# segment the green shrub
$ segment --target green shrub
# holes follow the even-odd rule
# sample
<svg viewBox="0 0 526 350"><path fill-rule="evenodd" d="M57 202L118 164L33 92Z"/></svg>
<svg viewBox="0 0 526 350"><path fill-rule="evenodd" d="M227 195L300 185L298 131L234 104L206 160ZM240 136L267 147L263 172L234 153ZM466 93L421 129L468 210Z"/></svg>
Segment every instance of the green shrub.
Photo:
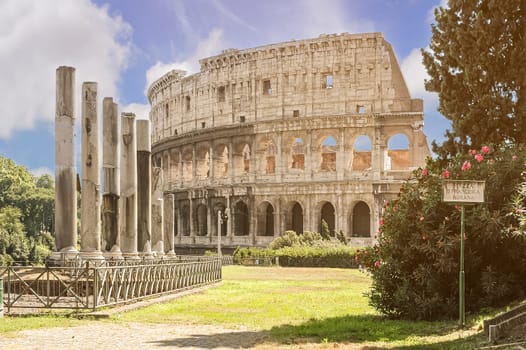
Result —
<svg viewBox="0 0 526 350"><path fill-rule="evenodd" d="M278 249L284 247L292 246L298 244L299 242L299 237L296 232L290 230L285 232L282 236L276 238L269 244L269 248L272 249Z"/></svg>
<svg viewBox="0 0 526 350"><path fill-rule="evenodd" d="M460 206L441 201L441 183L444 178L486 180L486 202L479 205L466 206L465 225L466 238L465 243L466 311L474 311L484 307L503 305L515 299L524 297L526 288L526 238L521 222L525 215L521 208L526 202L517 196L517 189L525 180L525 152L521 149L503 147L489 152L477 151L467 155L459 155L451 161L447 169L440 169L435 161L429 160L426 168L415 171L413 178L403 185L398 198L390 203L386 203L379 242L377 247L361 251L357 255L358 263L365 265L371 271L373 282L369 297L371 305L386 315L414 319L434 319L458 316L458 285L460 233Z"/></svg>
<svg viewBox="0 0 526 350"><path fill-rule="evenodd" d="M275 255L279 258L279 262L281 266L312 267L322 267L345 268L357 267L355 260L355 249L341 245L329 247L307 246L284 247L275 251Z"/></svg>

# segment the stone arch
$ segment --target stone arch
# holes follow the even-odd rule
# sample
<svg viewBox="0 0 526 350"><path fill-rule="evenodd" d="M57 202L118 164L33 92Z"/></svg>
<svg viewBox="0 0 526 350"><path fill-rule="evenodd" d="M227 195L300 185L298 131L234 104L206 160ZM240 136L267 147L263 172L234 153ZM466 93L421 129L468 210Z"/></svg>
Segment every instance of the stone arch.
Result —
<svg viewBox="0 0 526 350"><path fill-rule="evenodd" d="M184 204L181 209L180 216L181 214L181 217L182 235L186 236L190 236L190 209L188 204Z"/></svg>
<svg viewBox="0 0 526 350"><path fill-rule="evenodd" d="M370 137L366 135L359 135L355 140L353 145L352 171L362 171L367 170L372 168L372 145Z"/></svg>
<svg viewBox="0 0 526 350"><path fill-rule="evenodd" d="M249 236L249 223L250 219L248 206L244 201L239 201L235 204L234 209L233 221L234 233L235 236Z"/></svg>
<svg viewBox="0 0 526 350"><path fill-rule="evenodd" d="M335 234L335 222L336 224L335 215L335 208L332 204L331 202L325 202L321 205L320 214L319 231L321 234L322 230L322 221L324 221L328 224L330 235L334 236Z"/></svg>
<svg viewBox="0 0 526 350"><path fill-rule="evenodd" d="M183 181L191 181L193 178L193 153L191 149L185 149L183 152Z"/></svg>
<svg viewBox="0 0 526 350"><path fill-rule="evenodd" d="M223 144L218 144L214 149L214 176L218 178L227 177L229 172L229 150L227 145Z"/></svg>
<svg viewBox="0 0 526 350"><path fill-rule="evenodd" d="M250 171L250 146L247 144L245 144L243 149L242 151L243 167L244 173L249 173Z"/></svg>
<svg viewBox="0 0 526 350"><path fill-rule="evenodd" d="M207 206L201 203L197 205L195 209L194 220L196 231L196 235L199 236L205 236L208 234L207 223Z"/></svg>
<svg viewBox="0 0 526 350"><path fill-rule="evenodd" d="M305 147L306 149L305 143L303 139L299 137L295 137L292 143L290 152L291 158L290 168L295 169L304 170L305 166Z"/></svg>
<svg viewBox="0 0 526 350"><path fill-rule="evenodd" d="M257 216L258 214L257 236L274 236L274 208L272 204L267 201L262 201L258 207Z"/></svg>
<svg viewBox="0 0 526 350"><path fill-rule="evenodd" d="M385 163L384 168L387 170L408 170L410 162L409 139L404 133L398 133L390 136L387 144L388 148L387 153L387 157L385 157Z"/></svg>
<svg viewBox="0 0 526 350"><path fill-rule="evenodd" d="M371 237L371 214L369 205L363 201L359 201L355 203L350 214L351 218L350 223L351 223L350 227L351 235L357 237Z"/></svg>
<svg viewBox="0 0 526 350"><path fill-rule="evenodd" d="M225 213L225 205L221 204L216 204L214 207L214 221L213 225L214 229L214 235L217 236L218 234L218 214L220 210L223 216ZM228 221L224 220L221 224L221 236L226 236L227 234L227 222Z"/></svg>
<svg viewBox="0 0 526 350"><path fill-rule="evenodd" d="M170 156L168 151L164 151L163 154L162 164L163 178L166 182L170 182Z"/></svg>
<svg viewBox="0 0 526 350"><path fill-rule="evenodd" d="M245 175L249 173L250 169L250 153L251 153L249 144L246 142L242 142L237 144L235 148L234 157L234 167L236 175Z"/></svg>
<svg viewBox="0 0 526 350"><path fill-rule="evenodd" d="M322 171L335 172L336 170L337 141L333 136L329 135L324 138L322 142L320 147L321 153L321 161L320 170Z"/></svg>
<svg viewBox="0 0 526 350"><path fill-rule="evenodd" d="M174 149L173 149L171 150L170 151L170 166L171 172L169 181L174 182L179 180L179 162L180 162L179 158L179 154L178 150Z"/></svg>
<svg viewBox="0 0 526 350"><path fill-rule="evenodd" d="M265 173L268 174L273 174L275 173L276 161L276 147L273 141L269 140L266 145L265 150Z"/></svg>
<svg viewBox="0 0 526 350"><path fill-rule="evenodd" d="M205 146L202 146L197 149L196 154L196 177L199 179L205 179L209 177L210 173L210 161L209 148Z"/></svg>
<svg viewBox="0 0 526 350"><path fill-rule="evenodd" d="M289 204L289 208L286 213L286 230L292 230L299 234L303 234L303 221L304 213L302 205L298 201L294 201Z"/></svg>

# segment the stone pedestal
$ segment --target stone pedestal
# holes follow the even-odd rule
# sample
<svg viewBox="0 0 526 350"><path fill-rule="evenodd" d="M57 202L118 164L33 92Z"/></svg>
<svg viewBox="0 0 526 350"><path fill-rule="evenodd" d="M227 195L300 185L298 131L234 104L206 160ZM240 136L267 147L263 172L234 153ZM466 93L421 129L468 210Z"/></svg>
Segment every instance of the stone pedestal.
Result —
<svg viewBox="0 0 526 350"><path fill-rule="evenodd" d="M120 183L120 130L119 126L118 105L114 103L112 98L106 97L103 101L103 181L104 188L102 210L102 243L103 255L108 259L121 259L122 255L120 247L119 211Z"/></svg>
<svg viewBox="0 0 526 350"><path fill-rule="evenodd" d="M55 128L55 222L56 250L51 259L57 260L77 256L77 203L75 157L74 151L75 147L74 140L75 129L74 102L75 69L71 67L59 67L56 72L56 105Z"/></svg>
<svg viewBox="0 0 526 350"><path fill-rule="evenodd" d="M122 113L121 120L122 133L121 144L121 166L120 187L121 191L120 208L120 245L123 258L128 259L138 259L137 248L137 149L136 130L135 115L132 113Z"/></svg>
<svg viewBox="0 0 526 350"><path fill-rule="evenodd" d="M99 156L98 133L97 98L97 83L91 82L85 82L82 86L82 106L81 155L82 183L81 192L81 257L84 259L103 259L101 251L100 234L101 236L101 222L100 209L101 205L100 188L100 177Z"/></svg>

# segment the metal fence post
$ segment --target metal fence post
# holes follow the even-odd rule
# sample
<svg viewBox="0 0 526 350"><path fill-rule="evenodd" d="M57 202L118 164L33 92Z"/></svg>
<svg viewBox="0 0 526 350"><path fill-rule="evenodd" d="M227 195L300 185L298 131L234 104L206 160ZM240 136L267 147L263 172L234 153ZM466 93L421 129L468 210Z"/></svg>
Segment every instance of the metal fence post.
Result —
<svg viewBox="0 0 526 350"><path fill-rule="evenodd" d="M0 276L0 317L3 317L3 280Z"/></svg>

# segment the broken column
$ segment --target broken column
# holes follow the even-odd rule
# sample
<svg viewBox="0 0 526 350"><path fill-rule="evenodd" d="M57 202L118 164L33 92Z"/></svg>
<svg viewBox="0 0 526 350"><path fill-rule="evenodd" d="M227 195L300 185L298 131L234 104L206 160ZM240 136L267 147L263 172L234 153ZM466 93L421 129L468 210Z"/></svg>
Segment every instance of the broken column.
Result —
<svg viewBox="0 0 526 350"><path fill-rule="evenodd" d="M74 100L75 68L61 66L56 71L56 105L55 128L55 219L56 251L53 255L52 259L68 258L68 255L75 255L77 252L77 209L76 176L74 148L75 119L74 112Z"/></svg>
<svg viewBox="0 0 526 350"><path fill-rule="evenodd" d="M162 168L154 167L152 171L153 176L151 197L152 203L151 202L152 214L152 249L155 254L159 256L164 255L164 250L163 233L164 229L163 224L163 173Z"/></svg>
<svg viewBox="0 0 526 350"><path fill-rule="evenodd" d="M122 256L127 259L133 259L138 258L137 249L137 148L136 133L135 114L131 113L122 113L121 120L122 135L121 148L121 163L120 188L121 192L120 207L120 244Z"/></svg>
<svg viewBox="0 0 526 350"><path fill-rule="evenodd" d="M137 202L138 214L137 218L138 232L138 251L145 257L152 257L151 246L151 161L150 120L137 120L137 170L138 174L137 193Z"/></svg>
<svg viewBox="0 0 526 350"><path fill-rule="evenodd" d="M102 210L102 247L104 252L104 256L108 259L118 259L122 257L120 246L119 217L120 175L120 141L120 133L118 115L118 105L114 103L112 98L106 97L103 101L103 170L104 187Z"/></svg>
<svg viewBox="0 0 526 350"><path fill-rule="evenodd" d="M174 221L174 194L168 193L164 194L163 201L163 212L164 244L164 248L166 256L175 256L174 247L174 228L175 230Z"/></svg>
<svg viewBox="0 0 526 350"><path fill-rule="evenodd" d="M93 82L84 82L82 86L82 114L81 137L81 167L82 171L81 214L81 254L84 259L102 259L100 238L101 230L101 225L100 208L101 204L100 195L100 178L99 157L97 103L97 83Z"/></svg>

